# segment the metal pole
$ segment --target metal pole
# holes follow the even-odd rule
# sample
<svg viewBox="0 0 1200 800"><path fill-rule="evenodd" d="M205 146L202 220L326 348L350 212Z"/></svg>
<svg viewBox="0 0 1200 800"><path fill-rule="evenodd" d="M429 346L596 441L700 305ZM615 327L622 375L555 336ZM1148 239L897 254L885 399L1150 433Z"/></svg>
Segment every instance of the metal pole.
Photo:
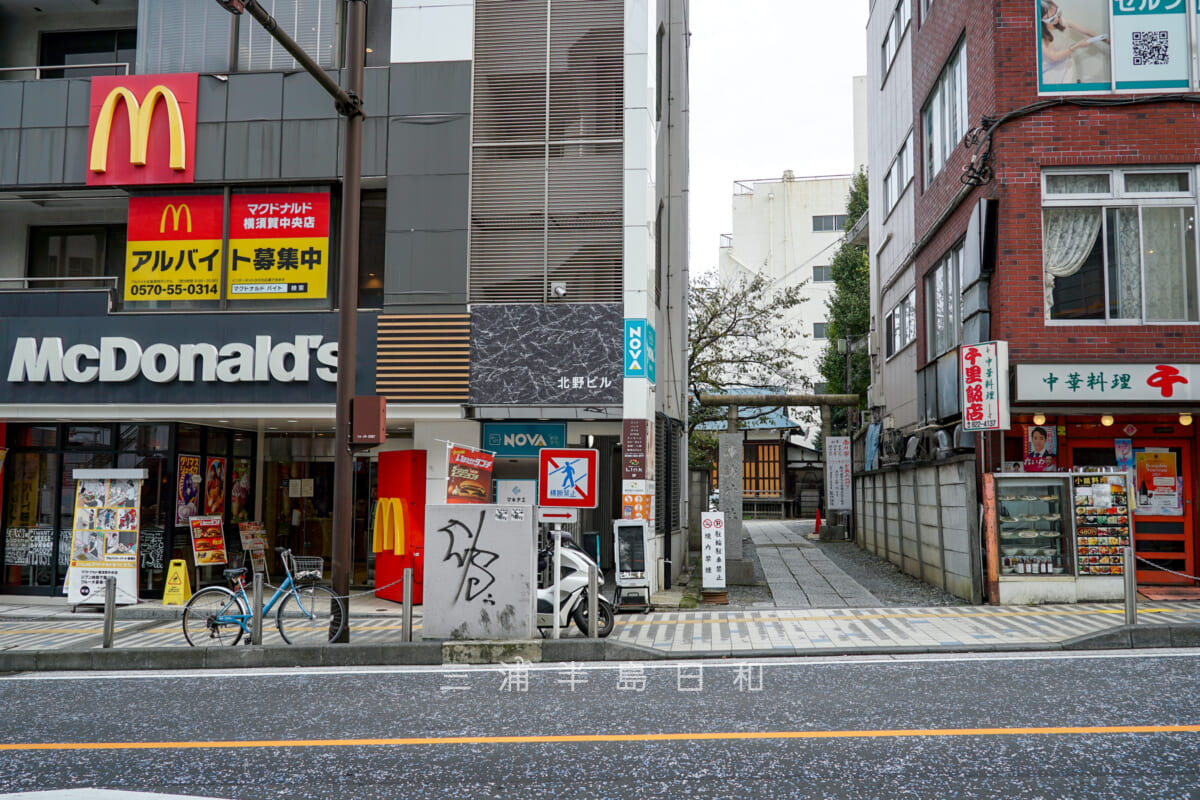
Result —
<svg viewBox="0 0 1200 800"><path fill-rule="evenodd" d="M346 139L343 175L339 305L339 330L335 442L334 509L332 544L332 580L334 592L341 597L348 597L352 564L351 535L353 524L353 464L350 411L356 383L357 320L362 144L362 114L350 113L346 120ZM347 15L347 82L350 95L361 99L364 81L366 0L349 0ZM347 606L347 621L337 641L350 642L349 610Z"/></svg>
<svg viewBox="0 0 1200 800"><path fill-rule="evenodd" d="M554 551L553 566L554 574L552 583L553 587L553 634L552 638L556 639L560 638L560 620L559 616L560 608L561 537L563 530L556 528L551 533L554 543Z"/></svg>
<svg viewBox="0 0 1200 800"><path fill-rule="evenodd" d="M105 578L105 594L103 640L102 647L109 650L113 647L115 621L115 611L116 577L110 576Z"/></svg>
<svg viewBox="0 0 1200 800"><path fill-rule="evenodd" d="M253 576L253 586L252 593L253 613L251 635L251 645L262 645L263 590L263 574L255 572Z"/></svg>
<svg viewBox="0 0 1200 800"><path fill-rule="evenodd" d="M598 638L599 576L599 571L597 567L592 565L589 570L588 604L587 608L588 618L588 629L587 634L589 638Z"/></svg>
<svg viewBox="0 0 1200 800"><path fill-rule="evenodd" d="M413 568L407 567L403 570L402 601L402 642L413 642L412 617L412 605L413 593L412 588Z"/></svg>
<svg viewBox="0 0 1200 800"><path fill-rule="evenodd" d="M1134 551L1130 545L1124 548L1124 576L1125 598L1125 621L1127 625L1137 625L1137 590L1136 565Z"/></svg>

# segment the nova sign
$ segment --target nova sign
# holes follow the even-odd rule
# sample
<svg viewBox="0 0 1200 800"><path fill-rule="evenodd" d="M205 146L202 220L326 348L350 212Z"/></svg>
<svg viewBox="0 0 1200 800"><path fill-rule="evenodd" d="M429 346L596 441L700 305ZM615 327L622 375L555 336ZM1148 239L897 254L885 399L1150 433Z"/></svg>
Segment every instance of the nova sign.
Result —
<svg viewBox="0 0 1200 800"><path fill-rule="evenodd" d="M254 343L232 342L219 346L203 342L177 345L157 343L144 346L130 337L101 337L98 345L83 343L65 347L60 337L20 337L15 340L7 376L8 383L125 383L141 377L154 383L193 382L237 383L250 382L305 382L310 381L314 359L316 378L329 383L336 383L337 342L325 342L323 335L296 335L292 341L272 342L272 336L254 336Z"/></svg>

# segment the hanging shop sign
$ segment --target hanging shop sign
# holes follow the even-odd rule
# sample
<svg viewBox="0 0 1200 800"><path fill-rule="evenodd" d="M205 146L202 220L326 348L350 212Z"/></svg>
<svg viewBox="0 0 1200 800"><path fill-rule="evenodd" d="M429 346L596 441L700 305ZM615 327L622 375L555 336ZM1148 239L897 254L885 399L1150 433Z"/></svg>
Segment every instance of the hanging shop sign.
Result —
<svg viewBox="0 0 1200 800"><path fill-rule="evenodd" d="M1009 375L1008 343L1004 341L991 341L960 346L960 370L962 391L963 429L968 431L1007 430L1011 426L1008 395Z"/></svg>
<svg viewBox="0 0 1200 800"><path fill-rule="evenodd" d="M566 425L558 423L484 423L482 433L483 445L498 457L537 457L539 449L546 447L560 448L566 445Z"/></svg>
<svg viewBox="0 0 1200 800"><path fill-rule="evenodd" d="M463 445L447 444L447 483L446 502L452 504L474 503L491 504L491 477L494 464L494 457L492 453Z"/></svg>
<svg viewBox="0 0 1200 800"><path fill-rule="evenodd" d="M224 538L222 518L218 516L194 516L189 519L189 523L194 557L194 562L197 567L220 565L227 563L227 556Z"/></svg>
<svg viewBox="0 0 1200 800"><path fill-rule="evenodd" d="M826 463L826 502L827 510L852 510L852 483L851 438L844 436L831 436L824 440L824 455Z"/></svg>
<svg viewBox="0 0 1200 800"><path fill-rule="evenodd" d="M224 201L222 195L190 195L186 196L136 196L130 198L124 281L124 301L129 302L169 300L219 300L221 293L222 253L222 230L224 214Z"/></svg>
<svg viewBox="0 0 1200 800"><path fill-rule="evenodd" d="M1119 403L1128 401L1181 403L1200 400L1200 364L1151 362L1143 364L1066 363L1058 364L1018 364L1015 369L1017 401L1022 402L1096 402Z"/></svg>
<svg viewBox="0 0 1200 800"><path fill-rule="evenodd" d="M110 577L116 578L116 603L128 604L137 603L138 552L141 485L148 475L145 469L109 470L81 470L72 473L76 483L70 559L65 589L70 605L105 603L106 580Z"/></svg>
<svg viewBox="0 0 1200 800"><path fill-rule="evenodd" d="M232 198L230 217L230 233L229 296L231 300L323 299L328 296L329 270L329 196L326 192L249 195L235 194Z"/></svg>
<svg viewBox="0 0 1200 800"><path fill-rule="evenodd" d="M160 75L95 76L90 82L89 123L89 154L86 184L90 186L119 186L165 184L190 184L194 181L198 85L198 76L195 72Z"/></svg>
<svg viewBox="0 0 1200 800"><path fill-rule="evenodd" d="M647 378L651 384L656 383L655 349L655 330L646 319L625 319L624 324L625 356L624 363L624 378Z"/></svg>

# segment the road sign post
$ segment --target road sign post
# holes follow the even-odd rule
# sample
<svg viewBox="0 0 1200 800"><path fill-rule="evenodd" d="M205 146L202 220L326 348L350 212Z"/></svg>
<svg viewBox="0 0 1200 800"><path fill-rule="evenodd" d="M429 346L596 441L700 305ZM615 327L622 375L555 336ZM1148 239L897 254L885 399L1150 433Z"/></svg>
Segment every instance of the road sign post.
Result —
<svg viewBox="0 0 1200 800"><path fill-rule="evenodd" d="M596 508L598 504L598 449L557 449L543 448L539 453L538 505L544 508Z"/></svg>

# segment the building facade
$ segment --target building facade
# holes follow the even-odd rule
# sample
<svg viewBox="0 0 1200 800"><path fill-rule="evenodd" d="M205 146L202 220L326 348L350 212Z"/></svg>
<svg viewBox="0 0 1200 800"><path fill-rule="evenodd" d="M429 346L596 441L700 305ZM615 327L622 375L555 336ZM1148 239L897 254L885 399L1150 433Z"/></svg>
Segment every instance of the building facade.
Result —
<svg viewBox="0 0 1200 800"><path fill-rule="evenodd" d="M346 301L358 306L356 394L386 396L388 442L356 455L354 578L366 579L381 450L424 453L413 502L445 502L449 441L493 451L495 481L536 480L538 446L590 446L600 450L600 503L574 526L585 539L593 531L606 567L612 567L611 521L637 515L651 520L650 579L654 584L686 555L684 461L687 109L686 0L487 0L449 4L395 0L368 4L359 296L338 298L342 125L330 98L249 16L235 17L210 0L119 0L96 7L53 0L38 5L0 1L0 308L1 592L60 592L68 562L76 468L146 468L140 507L139 592L157 596L172 557L195 566L186 519L208 512L221 516L235 552L238 521L262 521L270 544L330 558L338 308ZM322 67L343 76L345 1L263 2ZM630 346L651 357L630 364Z"/></svg>
<svg viewBox="0 0 1200 800"><path fill-rule="evenodd" d="M1200 354L1195 223L1199 150L1193 134L1199 58L1196 11L1181 4L1126 4L1096 0L959 2L912 2L910 23L913 151L914 380L907 392L886 384L884 414L915 396L914 455L931 457L959 446L975 451L981 502L988 508L983 530L989 599L1079 599L1109 592L1128 568L1145 584L1194 584L1199 568L1196 525L1197 457L1195 365ZM957 426L982 421L981 399L964 390L963 347L994 340L1008 343L1007 427L970 438L952 435ZM1071 507L1011 510L1015 502L1071 503L1054 491L1005 493L1004 485L1063 486L1077 501L1090 495L1087 472L1114 472L1125 497L1082 519ZM1036 556L1005 547L1017 533L1034 533ZM881 257L878 290L881 313L894 303ZM886 206L872 184L872 242L881 245L875 225L877 204ZM871 22L896 12L877 1ZM1125 544L1134 549L1136 564L1125 563ZM1016 519L1036 521L1013 530ZM1031 564L1041 577L1024 577Z"/></svg>

